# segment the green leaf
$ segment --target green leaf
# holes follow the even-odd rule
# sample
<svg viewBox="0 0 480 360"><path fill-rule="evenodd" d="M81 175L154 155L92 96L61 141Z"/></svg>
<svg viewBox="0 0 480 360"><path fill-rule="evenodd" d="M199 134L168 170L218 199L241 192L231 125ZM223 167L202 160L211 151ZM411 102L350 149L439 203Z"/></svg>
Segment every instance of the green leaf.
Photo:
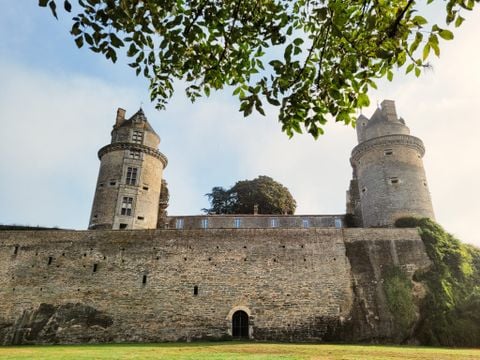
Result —
<svg viewBox="0 0 480 360"><path fill-rule="evenodd" d="M71 3L67 0L65 0L64 3L64 8L67 12L71 12L72 7Z"/></svg>
<svg viewBox="0 0 480 360"><path fill-rule="evenodd" d="M414 64L412 63L410 64L409 64L406 70L406 74L407 74L413 70L414 68Z"/></svg>
<svg viewBox="0 0 480 360"><path fill-rule="evenodd" d="M465 19L459 15L456 19L455 22L455 27L457 27L461 26L463 22Z"/></svg>
<svg viewBox="0 0 480 360"><path fill-rule="evenodd" d="M365 93L360 93L357 100L357 106L360 107L367 107L370 105L370 101L368 95Z"/></svg>
<svg viewBox="0 0 480 360"><path fill-rule="evenodd" d="M412 22L419 26L427 24L428 22L423 16L417 15L412 20Z"/></svg>
<svg viewBox="0 0 480 360"><path fill-rule="evenodd" d="M428 58L430 51L431 48L430 43L428 43L424 46L423 51L423 60L426 60Z"/></svg>
<svg viewBox="0 0 480 360"><path fill-rule="evenodd" d="M419 77L421 73L421 69L419 67L415 67L415 73L416 77Z"/></svg>
<svg viewBox="0 0 480 360"><path fill-rule="evenodd" d="M75 37L75 42L78 48L81 48L83 45L83 38L84 37L80 36L76 38Z"/></svg>
<svg viewBox="0 0 480 360"><path fill-rule="evenodd" d="M304 44L304 40L301 38L297 38L292 42L297 46L298 46L302 44L303 42Z"/></svg>
<svg viewBox="0 0 480 360"><path fill-rule="evenodd" d="M387 79L391 82L393 79L393 75L394 75L392 71L389 70L387 73Z"/></svg>
<svg viewBox="0 0 480 360"><path fill-rule="evenodd" d="M58 17L56 11L56 4L53 0L48 3L50 4L48 4L54 17L58 19Z"/></svg>
<svg viewBox="0 0 480 360"><path fill-rule="evenodd" d="M441 37L446 40L452 40L454 37L453 33L451 31L444 29L438 33L440 37Z"/></svg>

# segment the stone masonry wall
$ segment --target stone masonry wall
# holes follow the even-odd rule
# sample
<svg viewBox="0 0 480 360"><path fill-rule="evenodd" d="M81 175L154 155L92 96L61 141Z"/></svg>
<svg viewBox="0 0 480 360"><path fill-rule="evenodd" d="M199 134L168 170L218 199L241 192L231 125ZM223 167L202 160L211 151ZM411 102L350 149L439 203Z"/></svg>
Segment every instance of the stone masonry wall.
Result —
<svg viewBox="0 0 480 360"><path fill-rule="evenodd" d="M358 339L366 341L383 336L393 338L390 319L374 282L381 280L381 265L395 263L411 272L429 265L421 242L415 229L271 229L103 231L0 231L0 344L106 342L144 342L220 338L231 335L231 317L236 310L244 310L249 316L250 338L289 341L353 340ZM196 286L199 294L193 294Z"/></svg>

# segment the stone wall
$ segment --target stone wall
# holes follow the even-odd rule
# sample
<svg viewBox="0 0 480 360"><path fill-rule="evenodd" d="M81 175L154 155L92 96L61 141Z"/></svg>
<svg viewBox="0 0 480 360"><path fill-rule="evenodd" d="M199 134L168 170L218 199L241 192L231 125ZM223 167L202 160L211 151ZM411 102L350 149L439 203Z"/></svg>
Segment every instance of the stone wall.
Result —
<svg viewBox="0 0 480 360"><path fill-rule="evenodd" d="M148 342L229 337L231 333L231 318L235 311L243 309L249 316L249 333L251 338L287 341L330 341L355 340L370 341L395 339L395 330L379 289L383 266L395 264L411 273L429 265L422 243L415 229L242 229L220 230L171 230L106 231L0 231L0 344L107 342Z"/></svg>

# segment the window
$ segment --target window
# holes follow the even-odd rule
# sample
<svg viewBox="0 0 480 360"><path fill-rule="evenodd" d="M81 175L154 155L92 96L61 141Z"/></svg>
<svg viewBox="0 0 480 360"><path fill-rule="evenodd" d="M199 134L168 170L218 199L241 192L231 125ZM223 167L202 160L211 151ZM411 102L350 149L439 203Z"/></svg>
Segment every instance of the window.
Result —
<svg viewBox="0 0 480 360"><path fill-rule="evenodd" d="M397 184L399 183L399 179L396 177L392 177L389 179L391 184Z"/></svg>
<svg viewBox="0 0 480 360"><path fill-rule="evenodd" d="M278 220L277 218L273 218L271 219L270 220L270 226L273 228L278 227Z"/></svg>
<svg viewBox="0 0 480 360"><path fill-rule="evenodd" d="M183 229L184 225L184 219L176 219L176 229Z"/></svg>
<svg viewBox="0 0 480 360"><path fill-rule="evenodd" d="M393 150L391 149L385 149L384 151L384 155L387 156L389 156L393 154Z"/></svg>
<svg viewBox="0 0 480 360"><path fill-rule="evenodd" d="M362 193L365 193L367 190L367 188L365 187L363 188L362 189Z"/></svg>
<svg viewBox="0 0 480 360"><path fill-rule="evenodd" d="M127 168L126 183L128 185L136 185L137 176L138 170L138 168L130 167Z"/></svg>
<svg viewBox="0 0 480 360"><path fill-rule="evenodd" d="M132 142L136 143L141 144L143 139L143 133L140 131L133 131L132 138Z"/></svg>
<svg viewBox="0 0 480 360"><path fill-rule="evenodd" d="M207 229L208 227L208 219L202 219L201 222L201 226L203 229Z"/></svg>
<svg viewBox="0 0 480 360"><path fill-rule="evenodd" d="M140 159L141 155L140 151L138 150L130 150L130 154L129 157L133 159Z"/></svg>
<svg viewBox="0 0 480 360"><path fill-rule="evenodd" d="M235 218L234 221L234 227L236 228L240 228L241 226L241 219L237 218Z"/></svg>
<svg viewBox="0 0 480 360"><path fill-rule="evenodd" d="M142 216L138 216L137 219L140 220L144 220L144 217Z"/></svg>
<svg viewBox="0 0 480 360"><path fill-rule="evenodd" d="M309 221L308 219L304 219L303 218L302 223L303 228L309 228Z"/></svg>
<svg viewBox="0 0 480 360"><path fill-rule="evenodd" d="M198 294L198 287L196 284L194 287L194 296L197 296Z"/></svg>
<svg viewBox="0 0 480 360"><path fill-rule="evenodd" d="M122 215L131 216L132 214L132 210L133 198L131 197L123 197L122 203L121 214Z"/></svg>
<svg viewBox="0 0 480 360"><path fill-rule="evenodd" d="M98 264L94 264L93 267L93 273L96 273L98 268Z"/></svg>
<svg viewBox="0 0 480 360"><path fill-rule="evenodd" d="M120 229L126 229L127 228L127 224L123 223L120 223L119 228Z"/></svg>
<svg viewBox="0 0 480 360"><path fill-rule="evenodd" d="M110 183L108 183L112 186L115 186L116 184L116 182L114 181L110 181Z"/></svg>
<svg viewBox="0 0 480 360"><path fill-rule="evenodd" d="M143 275L142 282L142 283L144 286L147 282L147 275Z"/></svg>
<svg viewBox="0 0 480 360"><path fill-rule="evenodd" d="M335 219L335 228L342 228L342 219L336 218Z"/></svg>

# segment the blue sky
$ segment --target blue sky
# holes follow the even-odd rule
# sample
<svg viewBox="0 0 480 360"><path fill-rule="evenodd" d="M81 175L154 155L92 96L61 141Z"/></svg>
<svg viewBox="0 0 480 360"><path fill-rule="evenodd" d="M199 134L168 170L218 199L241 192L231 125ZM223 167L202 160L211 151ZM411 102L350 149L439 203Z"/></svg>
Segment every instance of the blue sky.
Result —
<svg viewBox="0 0 480 360"><path fill-rule="evenodd" d="M164 175L171 191L169 214L197 214L209 204L204 196L213 186L230 186L240 180L267 174L287 186L297 200L299 214L332 214L345 212L345 194L351 175L349 155L356 142L355 130L338 124L329 124L326 135L315 141L308 135L296 136L291 140L281 133L274 109L269 109L267 117L256 115L245 119L238 111L238 104L228 90L191 104L186 98L180 83L166 111L159 112L149 103L148 84L121 61L115 65L86 49L77 49L69 33L70 21L66 14L60 12L60 21L56 21L47 10L38 8L37 1L1 1L3 10L0 14L0 138L0 222L82 229L87 227L99 163L96 155L99 148L108 143L117 107L126 108L128 117L142 104L147 117L162 139L160 149L170 160ZM441 59L433 61L434 69L419 79L398 74L393 83L380 82L378 91L371 94L373 106L363 111L368 117L373 111L376 103L386 98L396 100L398 113L404 117L413 135L422 138L426 146L425 166L437 219L444 227L466 241L480 245L480 237L474 227L480 215L480 200L477 192L480 169L477 153L480 130L477 107L480 84L479 50L477 35L480 31L480 14L479 10L467 15L465 25L455 32L456 38L453 42L443 43ZM439 16L432 9L431 16Z"/></svg>

